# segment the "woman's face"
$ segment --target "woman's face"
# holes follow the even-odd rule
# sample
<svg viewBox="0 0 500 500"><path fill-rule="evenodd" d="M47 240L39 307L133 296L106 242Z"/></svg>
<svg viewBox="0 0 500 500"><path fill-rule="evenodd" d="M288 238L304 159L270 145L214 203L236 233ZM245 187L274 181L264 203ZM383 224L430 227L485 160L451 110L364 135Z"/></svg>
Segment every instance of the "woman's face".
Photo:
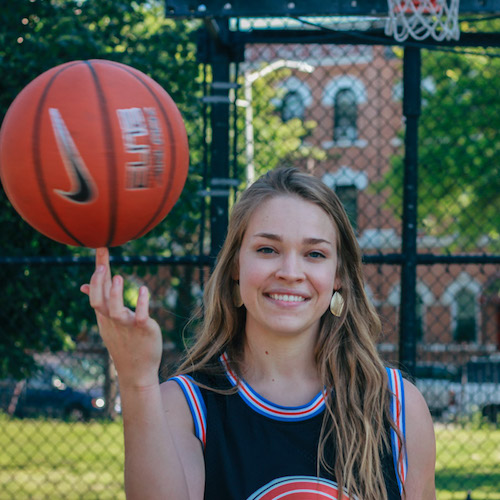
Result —
<svg viewBox="0 0 500 500"><path fill-rule="evenodd" d="M335 227L329 216L319 206L298 197L282 195L269 199L260 206L251 217L243 239L239 254L239 271L235 277L240 283L240 293L247 311L246 334L261 333L280 336L317 335L320 319L328 308L334 290L341 285L336 277L337 259L337 236Z"/></svg>

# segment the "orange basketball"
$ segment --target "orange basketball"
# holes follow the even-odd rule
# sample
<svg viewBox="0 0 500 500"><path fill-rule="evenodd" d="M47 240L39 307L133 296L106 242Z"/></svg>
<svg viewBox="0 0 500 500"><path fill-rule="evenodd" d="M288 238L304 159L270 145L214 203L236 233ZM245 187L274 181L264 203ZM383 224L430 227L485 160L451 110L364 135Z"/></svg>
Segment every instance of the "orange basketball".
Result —
<svg viewBox="0 0 500 500"><path fill-rule="evenodd" d="M117 246L142 236L164 219L179 197L187 177L189 152L186 131L180 112L167 92L149 77L132 67L106 60L72 61L55 67L40 75L23 89L10 106L0 130L0 177L7 196L18 213L34 228L46 236L64 244L90 247Z"/></svg>

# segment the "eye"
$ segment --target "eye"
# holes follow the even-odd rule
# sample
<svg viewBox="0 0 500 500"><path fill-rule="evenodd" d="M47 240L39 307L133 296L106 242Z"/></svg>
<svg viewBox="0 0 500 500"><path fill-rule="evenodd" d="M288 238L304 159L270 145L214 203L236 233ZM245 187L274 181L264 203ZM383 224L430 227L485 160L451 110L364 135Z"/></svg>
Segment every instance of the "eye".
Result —
<svg viewBox="0 0 500 500"><path fill-rule="evenodd" d="M273 248L269 247L261 247L257 249L257 252L265 254L271 254L275 252L275 251Z"/></svg>
<svg viewBox="0 0 500 500"><path fill-rule="evenodd" d="M308 256L314 259L326 258L326 257L322 252L316 251L313 251L309 252Z"/></svg>

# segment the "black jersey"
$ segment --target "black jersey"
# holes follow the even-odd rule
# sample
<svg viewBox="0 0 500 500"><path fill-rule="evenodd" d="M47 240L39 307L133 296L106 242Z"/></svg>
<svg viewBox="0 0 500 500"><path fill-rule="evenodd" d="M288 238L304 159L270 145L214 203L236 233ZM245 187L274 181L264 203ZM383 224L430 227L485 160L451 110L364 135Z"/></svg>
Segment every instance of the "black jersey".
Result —
<svg viewBox="0 0 500 500"><path fill-rule="evenodd" d="M324 471L317 472L317 453L325 403L325 396L321 391L308 404L297 407L285 407L277 405L263 398L242 379L238 379L229 366L227 355L220 357L225 370L222 375L210 375L198 372L173 378L183 390L193 417L196 435L203 444L206 476L204 500L304 500L337 499L338 487L333 477ZM383 469L389 500L400 500L402 487L400 479L406 478L406 460L398 460L400 448L396 433L390 430L392 449L382 456ZM388 369L391 391L393 395L391 409L393 417L404 437L404 397L402 379L400 371ZM223 394L199 387L195 382L222 390L237 386L238 392L231 394ZM401 471L397 475L396 466Z"/></svg>

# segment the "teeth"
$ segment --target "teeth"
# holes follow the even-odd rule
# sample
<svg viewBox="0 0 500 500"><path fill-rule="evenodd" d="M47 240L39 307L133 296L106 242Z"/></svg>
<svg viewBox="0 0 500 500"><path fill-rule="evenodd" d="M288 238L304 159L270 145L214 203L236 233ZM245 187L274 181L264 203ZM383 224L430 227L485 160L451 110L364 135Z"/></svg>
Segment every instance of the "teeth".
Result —
<svg viewBox="0 0 500 500"><path fill-rule="evenodd" d="M278 300L288 302L300 302L305 301L305 298L296 295L278 294L270 294L270 297L275 300Z"/></svg>

